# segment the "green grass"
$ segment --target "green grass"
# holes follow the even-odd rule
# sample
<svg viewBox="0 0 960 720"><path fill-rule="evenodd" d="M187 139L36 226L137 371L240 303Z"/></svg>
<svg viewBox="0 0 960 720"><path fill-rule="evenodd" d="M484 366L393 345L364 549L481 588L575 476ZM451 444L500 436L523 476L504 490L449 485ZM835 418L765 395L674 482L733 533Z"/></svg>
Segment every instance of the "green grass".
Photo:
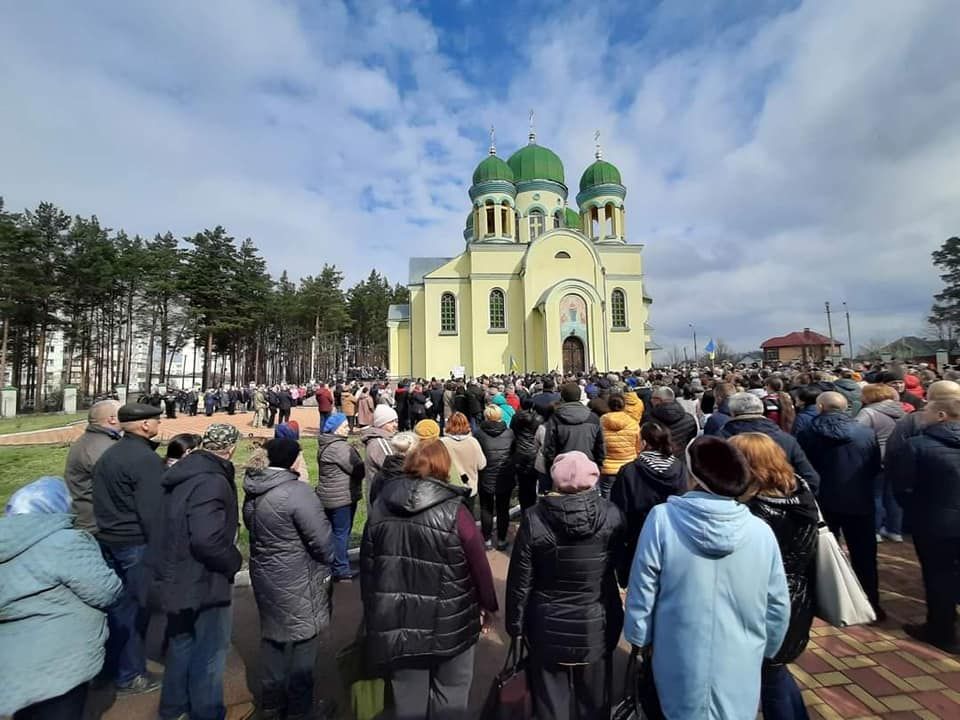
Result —
<svg viewBox="0 0 960 720"><path fill-rule="evenodd" d="M40 446L0 446L0 509L4 506L11 495L22 486L45 475L62 477L69 445L44 445ZM244 467L254 449L254 442L244 438L232 459L237 470L238 501L242 507L244 494L242 490ZM300 440L310 475L311 484L315 486L319 471L317 461L317 440L312 438ZM366 519L366 501L362 500L358 505L350 545L358 545ZM241 521L238 545L245 558L249 555L249 539L247 530ZM357 449L362 453L362 446Z"/></svg>
<svg viewBox="0 0 960 720"><path fill-rule="evenodd" d="M65 414L61 413L43 413L39 414L24 414L9 418L0 419L0 434L6 434L41 430L60 427L86 419L86 413Z"/></svg>

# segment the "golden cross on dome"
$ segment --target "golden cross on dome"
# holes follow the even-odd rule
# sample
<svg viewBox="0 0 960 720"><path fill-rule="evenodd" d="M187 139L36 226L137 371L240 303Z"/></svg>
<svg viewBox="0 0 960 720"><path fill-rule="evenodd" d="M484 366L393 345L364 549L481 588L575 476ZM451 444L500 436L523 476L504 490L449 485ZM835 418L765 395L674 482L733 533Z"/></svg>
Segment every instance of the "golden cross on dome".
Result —
<svg viewBox="0 0 960 720"><path fill-rule="evenodd" d="M596 129L594 137L595 143L595 158L598 160L602 159L602 151L600 143L600 129Z"/></svg>
<svg viewBox="0 0 960 720"><path fill-rule="evenodd" d="M535 126L535 112L532 108L529 113L529 143L535 143L536 139Z"/></svg>
<svg viewBox="0 0 960 720"><path fill-rule="evenodd" d="M496 155L495 136L495 129L494 125L491 125L490 130L490 140L489 155Z"/></svg>

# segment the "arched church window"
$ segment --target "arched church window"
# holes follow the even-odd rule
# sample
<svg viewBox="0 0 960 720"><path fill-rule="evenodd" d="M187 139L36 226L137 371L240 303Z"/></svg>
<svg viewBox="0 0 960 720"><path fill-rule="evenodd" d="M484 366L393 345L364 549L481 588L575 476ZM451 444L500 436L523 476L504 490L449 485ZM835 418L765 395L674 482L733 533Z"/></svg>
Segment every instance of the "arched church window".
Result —
<svg viewBox="0 0 960 720"><path fill-rule="evenodd" d="M440 331L443 333L454 333L457 331L456 310L456 300L454 295L450 292L446 292L441 295L440 304Z"/></svg>
<svg viewBox="0 0 960 720"><path fill-rule="evenodd" d="M529 218L530 240L532 241L539 237L544 231L544 216L542 211L538 210L532 210L529 214Z"/></svg>
<svg viewBox="0 0 960 720"><path fill-rule="evenodd" d="M492 201L488 201L485 205L486 221L486 228L485 237L493 236L495 232L495 209Z"/></svg>
<svg viewBox="0 0 960 720"><path fill-rule="evenodd" d="M596 240L600 235L599 216L599 208L593 206L590 210L590 217L591 237Z"/></svg>
<svg viewBox="0 0 960 720"><path fill-rule="evenodd" d="M614 237L614 214L616 209L612 202L606 205L605 222L605 237Z"/></svg>
<svg viewBox="0 0 960 720"><path fill-rule="evenodd" d="M490 291L489 298L489 327L492 329L505 329L506 325L505 320L505 295L502 289L496 288Z"/></svg>
<svg viewBox="0 0 960 720"><path fill-rule="evenodd" d="M510 209L505 200L500 205L502 236L511 237L512 233L509 230L508 217Z"/></svg>
<svg viewBox="0 0 960 720"><path fill-rule="evenodd" d="M611 316L613 328L627 328L626 313L626 307L625 292L621 289L617 288L612 291L611 298Z"/></svg>
<svg viewBox="0 0 960 720"><path fill-rule="evenodd" d="M555 254L555 259L570 259L571 257L569 253L565 251L560 251Z"/></svg>
<svg viewBox="0 0 960 720"><path fill-rule="evenodd" d="M553 228L560 228L562 225L562 214L560 210L557 210L553 216Z"/></svg>

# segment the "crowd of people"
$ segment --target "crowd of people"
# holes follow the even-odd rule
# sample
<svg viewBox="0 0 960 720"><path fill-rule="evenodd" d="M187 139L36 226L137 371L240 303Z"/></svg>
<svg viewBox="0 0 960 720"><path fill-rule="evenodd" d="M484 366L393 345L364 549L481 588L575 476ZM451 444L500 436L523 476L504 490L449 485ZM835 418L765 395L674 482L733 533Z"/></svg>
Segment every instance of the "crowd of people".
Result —
<svg viewBox="0 0 960 720"><path fill-rule="evenodd" d="M319 415L316 484L310 483L290 407L304 396L283 386L253 388L249 409L276 432L246 463L240 508L231 459L241 436L233 424L212 423L203 435L174 437L161 459L155 442L162 410L154 404L102 402L91 408L88 429L70 450L63 479L45 477L13 494L0 527L0 644L25 648L14 657L0 652L0 711L21 718L76 718L91 680L110 681L120 694L159 692L161 720L223 718L223 675L231 628L231 583L244 562L235 541L241 520L250 534L249 568L261 629L256 718L322 718L333 706L314 697L313 666L331 620L333 584L359 581L364 618L360 634L367 664L391 689L393 718L466 718L478 639L502 610L507 634L529 650L527 677L538 718L609 718L612 656L622 636L642 653L644 710L649 717L753 719L760 708L767 720L807 718L802 696L787 667L805 650L816 609L814 584L819 516L847 548L851 565L880 623L886 620L879 589L877 544L913 538L928 601L926 623L903 628L913 638L959 655L955 612L960 574L960 372L866 364L850 367L680 368L616 373L323 383L309 389ZM143 638L150 612L166 616L166 661L162 679L146 672ZM368 503L358 571L348 561L349 537L359 503ZM501 610L488 558L490 552L509 553L505 606ZM522 509L518 522L510 517L514 496Z"/></svg>

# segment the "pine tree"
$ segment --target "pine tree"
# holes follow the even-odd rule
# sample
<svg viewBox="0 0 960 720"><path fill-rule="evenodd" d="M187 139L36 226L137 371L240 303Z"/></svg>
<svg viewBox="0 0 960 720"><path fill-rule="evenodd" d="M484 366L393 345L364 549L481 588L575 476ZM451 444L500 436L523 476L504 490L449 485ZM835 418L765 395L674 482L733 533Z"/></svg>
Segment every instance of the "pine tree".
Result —
<svg viewBox="0 0 960 720"><path fill-rule="evenodd" d="M943 271L940 277L946 286L942 291L934 295L934 300L928 320L932 324L945 327L949 338L954 337L954 331L960 324L960 237L954 236L946 240L940 248L932 253L933 265Z"/></svg>

